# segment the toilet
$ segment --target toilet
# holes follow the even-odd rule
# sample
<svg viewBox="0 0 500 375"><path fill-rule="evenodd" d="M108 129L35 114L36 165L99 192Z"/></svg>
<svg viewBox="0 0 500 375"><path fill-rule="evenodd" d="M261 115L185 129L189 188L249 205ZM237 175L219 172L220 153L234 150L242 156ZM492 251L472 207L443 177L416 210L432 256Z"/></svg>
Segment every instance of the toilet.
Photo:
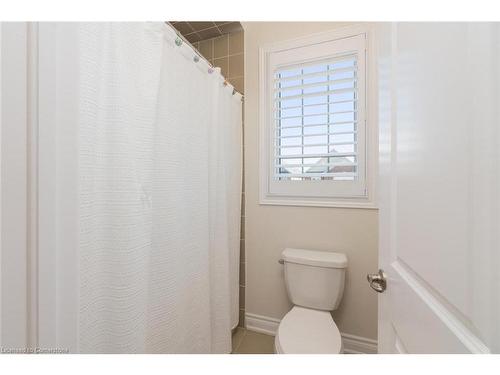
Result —
<svg viewBox="0 0 500 375"><path fill-rule="evenodd" d="M333 319L330 312L337 308L342 298L344 288L345 272L347 265L347 259L346 254L302 249L287 248L281 253L284 266L285 282L288 296L294 306L284 317L280 322L275 339L275 353L280 354L336 354L343 353L343 346L340 332Z"/></svg>

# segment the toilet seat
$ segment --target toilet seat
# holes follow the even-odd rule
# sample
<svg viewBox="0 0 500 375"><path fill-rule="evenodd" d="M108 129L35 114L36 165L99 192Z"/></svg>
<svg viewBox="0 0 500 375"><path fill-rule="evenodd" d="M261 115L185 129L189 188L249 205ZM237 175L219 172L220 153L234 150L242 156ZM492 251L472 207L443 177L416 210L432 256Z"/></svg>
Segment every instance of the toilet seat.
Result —
<svg viewBox="0 0 500 375"><path fill-rule="evenodd" d="M275 340L275 352L281 354L338 354L343 352L342 339L339 331L329 312L304 308L295 305L285 316L281 321L279 325Z"/></svg>

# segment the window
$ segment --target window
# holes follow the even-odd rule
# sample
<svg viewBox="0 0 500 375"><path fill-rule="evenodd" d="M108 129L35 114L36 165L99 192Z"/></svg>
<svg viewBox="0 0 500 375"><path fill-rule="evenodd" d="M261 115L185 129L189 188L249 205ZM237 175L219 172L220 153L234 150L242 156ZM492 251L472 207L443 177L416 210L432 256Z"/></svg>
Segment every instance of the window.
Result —
<svg viewBox="0 0 500 375"><path fill-rule="evenodd" d="M373 207L369 168L373 163L368 161L369 152L367 111L367 73L366 32L352 36L332 38L322 34L319 40L309 40L293 41L280 46L271 46L261 51L261 204L273 204L360 207Z"/></svg>
<svg viewBox="0 0 500 375"><path fill-rule="evenodd" d="M274 156L275 160L274 178L278 180L342 180L352 181L358 179L357 166L356 128L358 111L357 106L358 91L357 82L357 55L351 55L327 61L313 63L296 67L287 67L277 70L275 74L274 103L275 125L276 130L273 135L275 146Z"/></svg>

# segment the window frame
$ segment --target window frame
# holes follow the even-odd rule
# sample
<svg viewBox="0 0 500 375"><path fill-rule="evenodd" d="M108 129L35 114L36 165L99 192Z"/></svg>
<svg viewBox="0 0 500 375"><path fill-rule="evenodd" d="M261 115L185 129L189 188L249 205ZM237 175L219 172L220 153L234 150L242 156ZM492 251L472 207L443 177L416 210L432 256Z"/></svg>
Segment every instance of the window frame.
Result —
<svg viewBox="0 0 500 375"><path fill-rule="evenodd" d="M374 58L371 27L367 25L356 25L291 40L264 45L259 49L260 117L259 137L260 157L260 205L280 205L359 208L376 208L375 195L375 181L377 161L377 149L376 102ZM362 59L364 64L364 105L362 109L364 134L364 147L359 154L364 160L360 178L355 181L275 181L273 177L274 173L274 136L275 132L274 111L272 106L275 68L325 59L347 51L344 47L361 39L363 39L364 55ZM317 57L299 60L293 58L296 51L303 48L311 50ZM335 51L333 46L338 46ZM286 57L291 57L288 62Z"/></svg>

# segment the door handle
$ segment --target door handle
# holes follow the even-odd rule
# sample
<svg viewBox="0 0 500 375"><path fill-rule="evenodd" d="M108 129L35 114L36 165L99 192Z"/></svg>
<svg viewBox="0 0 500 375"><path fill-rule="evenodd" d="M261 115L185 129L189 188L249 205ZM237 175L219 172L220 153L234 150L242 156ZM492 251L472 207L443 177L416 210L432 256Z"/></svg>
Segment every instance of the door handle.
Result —
<svg viewBox="0 0 500 375"><path fill-rule="evenodd" d="M377 292L379 293L383 293L386 289L387 288L387 284L386 275L382 269L381 268L377 274L367 274L367 279L371 288Z"/></svg>

